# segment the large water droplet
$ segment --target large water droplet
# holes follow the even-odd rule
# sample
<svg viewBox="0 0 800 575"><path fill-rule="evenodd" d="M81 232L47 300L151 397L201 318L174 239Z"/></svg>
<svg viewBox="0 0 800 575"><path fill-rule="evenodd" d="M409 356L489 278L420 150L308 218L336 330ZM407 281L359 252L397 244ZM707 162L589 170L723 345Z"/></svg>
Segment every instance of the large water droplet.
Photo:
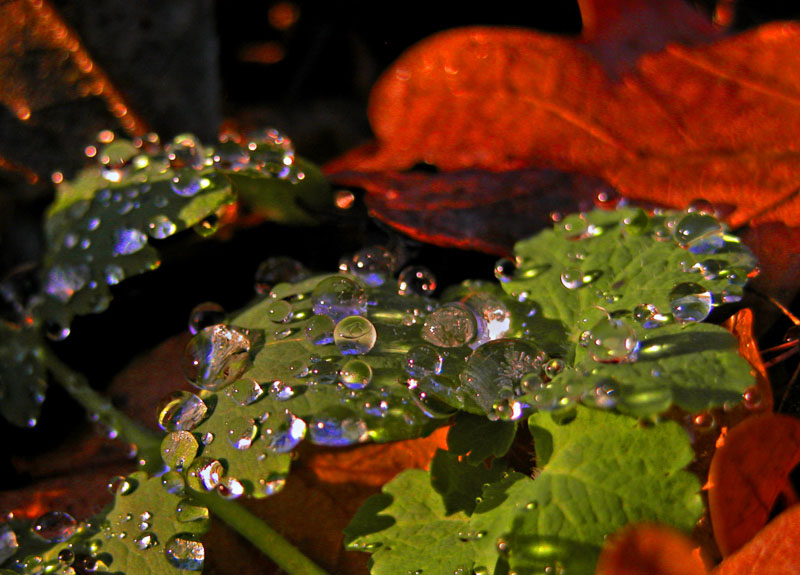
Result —
<svg viewBox="0 0 800 575"><path fill-rule="evenodd" d="M210 491L216 487L225 475L225 471L223 465L217 460L207 457L197 457L188 468L187 478L187 482L190 488L199 491Z"/></svg>
<svg viewBox="0 0 800 575"><path fill-rule="evenodd" d="M145 532L133 540L134 544L140 551L144 551L152 548L158 546L158 541L157 537L154 533L150 532Z"/></svg>
<svg viewBox="0 0 800 575"><path fill-rule="evenodd" d="M164 150L170 163L173 168L188 168L196 170L203 168L205 160L205 154L197 138L192 134L179 134L170 142L164 146Z"/></svg>
<svg viewBox="0 0 800 575"><path fill-rule="evenodd" d="M505 336L510 328L511 314L508 308L501 300L486 292L474 292L465 297L462 302L472 310L478 320L478 328L475 339L470 345L476 347L488 341L499 339Z"/></svg>
<svg viewBox="0 0 800 575"><path fill-rule="evenodd" d="M193 197L203 189L211 186L211 183L208 179L200 177L193 172L181 171L170 180L170 186L173 192L179 196L184 197Z"/></svg>
<svg viewBox="0 0 800 575"><path fill-rule="evenodd" d="M707 289L697 283L687 282L676 285L669 294L671 311L676 320L682 323L703 321L711 312L713 305L712 295Z"/></svg>
<svg viewBox="0 0 800 575"><path fill-rule="evenodd" d="M158 423L163 431L189 431L195 428L205 419L208 409L204 401L194 394L186 391L177 391L169 394L161 401L159 408Z"/></svg>
<svg viewBox="0 0 800 575"><path fill-rule="evenodd" d="M191 334L195 335L204 329L208 327L220 324L225 320L225 311L222 306L214 302L203 302L192 309L189 316L188 327Z"/></svg>
<svg viewBox="0 0 800 575"><path fill-rule="evenodd" d="M710 215L698 212L691 212L682 217L677 223L673 231L673 235L678 244L687 249L693 253L702 254L714 253L724 245L723 228L719 221Z"/></svg>
<svg viewBox="0 0 800 575"><path fill-rule="evenodd" d="M115 231L113 235L113 251L114 255L127 255L135 253L141 250L147 242L147 236L139 230L131 228L120 228Z"/></svg>
<svg viewBox="0 0 800 575"><path fill-rule="evenodd" d="M356 280L344 275L330 277L323 280L316 286L312 293L312 306L315 314L329 316L335 321L339 321L347 316L362 315L366 312L368 302L366 292Z"/></svg>
<svg viewBox="0 0 800 575"><path fill-rule="evenodd" d="M67 513L59 511L54 511L43 514L32 524L32 531L41 538L50 543L58 543L68 540L76 531L78 526L77 522L72 516Z"/></svg>
<svg viewBox="0 0 800 575"><path fill-rule="evenodd" d="M164 463L171 469L180 471L192 462L200 446L191 432L182 430L172 432L165 436L161 444L161 452Z"/></svg>
<svg viewBox="0 0 800 575"><path fill-rule="evenodd" d="M268 258L260 263L255 274L255 289L258 294L266 294L275 286L281 283L287 283L296 282L308 276L309 272L302 263L292 258L284 256L276 256Z"/></svg>
<svg viewBox="0 0 800 575"><path fill-rule="evenodd" d="M392 253L382 246L372 246L359 250L353 257L349 264L349 271L360 278L369 286L378 286L383 284L391 275L395 268L396 259Z"/></svg>
<svg viewBox="0 0 800 575"><path fill-rule="evenodd" d="M422 344L414 347L409 350L405 357L405 370L411 376L417 378L422 378L431 375L437 375L441 373L443 362L443 358L436 349L430 346Z"/></svg>
<svg viewBox="0 0 800 575"><path fill-rule="evenodd" d="M174 234L177 230L176 224L170 220L167 216L160 214L154 216L149 220L147 232L151 237L158 239L164 239Z"/></svg>
<svg viewBox="0 0 800 575"><path fill-rule="evenodd" d="M351 359L346 362L340 371L340 378L343 385L350 389L359 390L368 386L372 379L373 374L371 365L359 359Z"/></svg>
<svg viewBox="0 0 800 575"><path fill-rule="evenodd" d="M475 338L477 331L477 323L475 315L470 308L461 303L448 303L437 309L427 317L420 334L425 341L439 347L459 347L467 344Z"/></svg>
<svg viewBox="0 0 800 575"><path fill-rule="evenodd" d="M188 342L184 352L184 373L188 381L199 388L214 391L234 381L247 367L250 361L249 354L250 342L245 332L236 328L223 325L215 325L203 329Z"/></svg>
<svg viewBox="0 0 800 575"><path fill-rule="evenodd" d="M366 425L362 420L350 419L319 418L312 421L308 427L308 435L310 440L314 443L319 445L334 446L345 446L363 442L367 440L368 436L368 430Z"/></svg>
<svg viewBox="0 0 800 575"><path fill-rule="evenodd" d="M335 326L335 322L330 317L323 315L315 315L307 321L305 328L305 336L313 345L324 345L333 343L333 333Z"/></svg>
<svg viewBox="0 0 800 575"><path fill-rule="evenodd" d="M262 437L267 443L267 448L274 453L285 453L289 452L295 448L305 436L307 431L307 423L302 419L289 412L285 412L282 414L268 414L267 420L262 423Z"/></svg>
<svg viewBox="0 0 800 575"><path fill-rule="evenodd" d="M221 139L219 143L214 147L213 161L223 169L237 171L247 168L250 160L249 155L244 148L234 141L230 139Z"/></svg>
<svg viewBox="0 0 800 575"><path fill-rule="evenodd" d="M635 362L639 343L633 328L622 320L603 318L590 328L590 337L587 349L593 360L604 363Z"/></svg>
<svg viewBox="0 0 800 575"><path fill-rule="evenodd" d="M227 430L226 435L229 442L234 448L241 450L245 450L250 448L258 433L258 427L256 423L252 418L244 416L238 416L231 419L227 424Z"/></svg>
<svg viewBox="0 0 800 575"><path fill-rule="evenodd" d="M290 139L274 128L270 128L250 136L247 146L251 164L263 172L279 178L287 178L290 174L295 158L294 148Z"/></svg>
<svg viewBox="0 0 800 575"><path fill-rule="evenodd" d="M205 554L205 550L201 542L196 540L194 534L179 534L170 538L165 547L165 555L169 563L174 567L178 569L190 571L202 571Z"/></svg>
<svg viewBox="0 0 800 575"><path fill-rule="evenodd" d="M410 295L431 296L436 289L437 285L435 276L428 268L421 266L409 266L401 270L398 276L398 293L401 295Z"/></svg>
<svg viewBox="0 0 800 575"><path fill-rule="evenodd" d="M0 527L0 564L3 563L15 554L19 546L15 532L9 525L5 524Z"/></svg>
<svg viewBox="0 0 800 575"><path fill-rule="evenodd" d="M377 338L377 333L373 324L366 318L359 316L350 316L343 319L337 323L334 329L334 342L341 353L345 355L362 355L367 353L372 349L376 342Z"/></svg>

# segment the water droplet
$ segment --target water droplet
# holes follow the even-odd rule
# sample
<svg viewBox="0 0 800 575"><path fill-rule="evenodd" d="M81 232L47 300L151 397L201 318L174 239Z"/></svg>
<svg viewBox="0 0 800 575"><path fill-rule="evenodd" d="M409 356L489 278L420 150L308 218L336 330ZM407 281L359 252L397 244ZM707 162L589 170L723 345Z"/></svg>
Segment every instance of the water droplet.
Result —
<svg viewBox="0 0 800 575"><path fill-rule="evenodd" d="M307 339L314 345L324 345L333 343L333 333L335 326L333 319L324 315L315 315L307 321L305 328L305 334Z"/></svg>
<svg viewBox="0 0 800 575"><path fill-rule="evenodd" d="M106 282L109 285L115 285L121 282L125 278L125 274L123 268L115 264L110 264L105 267L104 273Z"/></svg>
<svg viewBox="0 0 800 575"><path fill-rule="evenodd" d="M674 237L679 245L693 253L702 254L714 253L724 245L723 230L722 225L713 216L697 212L692 212L683 216L677 223L673 232Z"/></svg>
<svg viewBox="0 0 800 575"><path fill-rule="evenodd" d="M282 490L286 483L285 477L276 474L272 474L266 479L258 479L258 488L261 493L266 496L270 496Z"/></svg>
<svg viewBox="0 0 800 575"><path fill-rule="evenodd" d="M133 540L134 544L138 550L143 551L150 549L158 545L158 541L157 537L154 533L150 532L145 532Z"/></svg>
<svg viewBox="0 0 800 575"><path fill-rule="evenodd" d="M164 463L171 469L181 471L187 465L191 463L196 455L200 445L190 431L180 431L174 431L165 436L161 443L161 452Z"/></svg>
<svg viewBox="0 0 800 575"><path fill-rule="evenodd" d="M274 453L287 453L291 451L300 443L307 433L307 423L302 419L289 412L281 414L270 414L266 421L262 425L262 437L267 443L267 448Z"/></svg>
<svg viewBox="0 0 800 575"><path fill-rule="evenodd" d="M233 477L225 477L216 487L218 493L224 498L230 500L236 499L242 496L245 491L244 485L237 479Z"/></svg>
<svg viewBox="0 0 800 575"><path fill-rule="evenodd" d="M271 383L268 389L269 397L277 401L285 401L290 399L297 394L297 390L291 385L280 380L276 380Z"/></svg>
<svg viewBox="0 0 800 575"><path fill-rule="evenodd" d="M174 431L189 431L195 428L205 419L208 409L204 401L193 393L185 391L178 391L168 394L159 405L158 423L162 430L169 432Z"/></svg>
<svg viewBox="0 0 800 575"><path fill-rule="evenodd" d="M207 457L197 457L188 468L187 481L189 487L197 491L212 491L225 475L225 471L221 463L217 460Z"/></svg>
<svg viewBox="0 0 800 575"><path fill-rule="evenodd" d="M270 128L249 137L247 145L251 164L263 172L278 178L287 178L290 174L295 158L294 148L290 139L274 128Z"/></svg>
<svg viewBox="0 0 800 575"><path fill-rule="evenodd" d="M642 208L637 208L633 213L624 217L620 222L620 226L623 234L630 236L637 236L646 232L650 223L650 219L646 212Z"/></svg>
<svg viewBox="0 0 800 575"><path fill-rule="evenodd" d="M226 394L240 405L245 406L249 405L255 402L263 396L265 392L261 385L255 379L248 378L237 381L226 390Z"/></svg>
<svg viewBox="0 0 800 575"><path fill-rule="evenodd" d="M746 409L751 410L759 409L762 405L763 401L763 395L756 385L746 389L743 393L743 402Z"/></svg>
<svg viewBox="0 0 800 575"><path fill-rule="evenodd" d="M371 382L373 373L372 368L368 363L359 359L351 359L346 362L340 371L341 381L347 388L357 390L363 389Z"/></svg>
<svg viewBox="0 0 800 575"><path fill-rule="evenodd" d="M443 358L436 349L430 346L422 344L412 347L407 353L405 357L405 370L411 377L422 378L431 375L437 375L441 373L443 365Z"/></svg>
<svg viewBox="0 0 800 575"><path fill-rule="evenodd" d="M204 178L201 178L196 174L192 172L182 172L170 179L170 186L173 192L179 196L184 197L190 197L194 196L204 188L210 186L210 181Z"/></svg>
<svg viewBox="0 0 800 575"><path fill-rule="evenodd" d="M162 487L170 494L180 495L184 493L185 487L183 476L179 471L166 471L161 477Z"/></svg>
<svg viewBox="0 0 800 575"><path fill-rule="evenodd" d="M469 390L473 399L490 417L495 411L495 405L522 392L521 383L524 377L533 372L540 372L546 357L543 351L535 347L531 342L515 339L501 339L486 343L473 351L459 377L461 384Z"/></svg>
<svg viewBox="0 0 800 575"><path fill-rule="evenodd" d="M398 276L398 293L401 295L410 295L431 296L436 289L437 285L435 276L428 268L421 266L409 266L401 270Z"/></svg>
<svg viewBox="0 0 800 575"><path fill-rule="evenodd" d="M510 329L511 314L507 306L500 300L491 294L484 292L474 292L463 298L462 303L472 310L477 320L477 333L474 341L469 344L473 348L486 342L504 337Z"/></svg>
<svg viewBox="0 0 800 575"><path fill-rule="evenodd" d="M310 440L314 443L319 445L334 446L345 446L363 442L367 440L368 436L368 430L366 425L362 420L350 419L319 418L314 420L309 424L307 433Z"/></svg>
<svg viewBox="0 0 800 575"><path fill-rule="evenodd" d="M676 285L669 294L671 311L676 320L682 323L702 321L707 318L712 309L712 294L702 286L696 283L687 282Z"/></svg>
<svg viewBox="0 0 800 575"><path fill-rule="evenodd" d="M189 382L199 388L214 391L234 381L247 367L250 362L249 354L250 342L245 332L239 329L223 325L215 325L204 328L188 342L184 352L184 374Z"/></svg>
<svg viewBox="0 0 800 575"><path fill-rule="evenodd" d="M245 450L250 448L258 433L258 427L254 419L244 416L238 416L231 419L227 424L227 431L226 433L228 441L234 448L241 450Z"/></svg>
<svg viewBox="0 0 800 575"><path fill-rule="evenodd" d="M68 540L76 532L78 525L76 520L70 515L64 512L58 511L54 511L43 514L32 524L32 531L41 538L50 543L59 543Z"/></svg>
<svg viewBox="0 0 800 575"><path fill-rule="evenodd" d="M266 313L269 320L275 323L284 323L291 320L293 313L291 304L284 300L277 300L272 302L267 306Z"/></svg>
<svg viewBox="0 0 800 575"><path fill-rule="evenodd" d="M229 139L223 139L214 147L213 161L223 169L235 171L239 171L248 167L250 156L244 148L234 141Z"/></svg>
<svg viewBox="0 0 800 575"><path fill-rule="evenodd" d="M15 554L19 546L17 539L16 534L10 526L6 524L0 526L0 564L3 563Z"/></svg>
<svg viewBox="0 0 800 575"><path fill-rule="evenodd" d="M131 494L137 487L135 480L122 476L115 476L110 479L107 486L109 492L115 495L121 495L123 496Z"/></svg>
<svg viewBox="0 0 800 575"><path fill-rule="evenodd" d="M152 217L149 221L147 231L148 235L156 239L163 239L172 235L177 231L177 227L175 223L170 220L166 215L159 214Z"/></svg>
<svg viewBox="0 0 800 575"><path fill-rule="evenodd" d="M602 274L601 270L583 271L578 268L567 268L562 273L560 277L562 285L568 289L577 289L589 284L599 278Z"/></svg>
<svg viewBox="0 0 800 575"><path fill-rule="evenodd" d="M632 314L634 320L646 329L651 329L659 327L669 322L669 317L660 313L654 304L640 304L634 307Z"/></svg>
<svg viewBox="0 0 800 575"><path fill-rule="evenodd" d="M266 294L276 285L280 283L287 283L296 282L309 276L309 273L303 264L292 258L284 256L276 256L268 258L260 263L255 274L255 291L259 294Z"/></svg>
<svg viewBox="0 0 800 575"><path fill-rule="evenodd" d="M353 256L349 266L349 271L363 280L369 286L377 286L382 285L395 269L396 259L394 255L388 250L382 246L371 246L360 250Z"/></svg>
<svg viewBox="0 0 800 575"><path fill-rule="evenodd" d="M716 215L716 209L713 204L709 201L701 198L692 201L689 205L687 211L691 213L691 212L695 212L701 214L708 214L714 216Z"/></svg>
<svg viewBox="0 0 800 575"><path fill-rule="evenodd" d="M58 552L58 558L59 562L66 566L71 566L75 559L75 553L71 549L65 548Z"/></svg>
<svg viewBox="0 0 800 575"><path fill-rule="evenodd" d="M192 227L193 231L202 237L205 238L209 237L216 233L219 227L219 216L216 214L210 214Z"/></svg>
<svg viewBox="0 0 800 575"><path fill-rule="evenodd" d="M343 319L337 323L334 329L334 341L336 346L343 355L362 355L367 353L372 349L376 342L377 338L377 333L373 324L366 318L359 316L350 316Z"/></svg>
<svg viewBox="0 0 800 575"><path fill-rule="evenodd" d="M617 403L617 389L613 382L609 380L596 385L584 395L583 400L597 407L604 409L611 409L615 407Z"/></svg>
<svg viewBox="0 0 800 575"><path fill-rule="evenodd" d="M195 504L192 499L183 499L176 505L176 517L178 521L186 523L187 522L204 521L209 519L209 512L207 508Z"/></svg>
<svg viewBox="0 0 800 575"><path fill-rule="evenodd" d="M54 266L47 271L44 288L47 294L57 299L63 303L68 303L75 293L83 288L89 280L90 276L89 266L83 265L61 267L63 266Z"/></svg>
<svg viewBox="0 0 800 575"><path fill-rule="evenodd" d="M367 296L365 290L353 278L343 275L324 278L315 288L312 293L312 306L315 314L329 316L335 321L339 321L347 316L362 315L366 313L367 307Z"/></svg>
<svg viewBox="0 0 800 575"><path fill-rule="evenodd" d="M516 265L513 260L506 258L501 258L494 264L494 275L500 282L507 283L513 279L516 269Z"/></svg>
<svg viewBox="0 0 800 575"><path fill-rule="evenodd" d="M190 571L202 571L205 554L205 550L201 542L196 540L194 535L190 534L179 534L170 538L165 547L165 554L168 561L174 568Z"/></svg>
<svg viewBox="0 0 800 575"><path fill-rule="evenodd" d="M709 411L707 411L691 416L691 423L695 431L703 433L712 430L716 424L715 416Z"/></svg>
<svg viewBox="0 0 800 575"><path fill-rule="evenodd" d="M566 368L566 364L563 359L557 358L553 358L545 363L544 368L544 374L548 379L552 379Z"/></svg>
<svg viewBox="0 0 800 575"><path fill-rule="evenodd" d="M639 343L633 328L622 320L603 318L590 328L591 338L587 350L594 361L605 363L631 362L636 360L637 352Z"/></svg>
<svg viewBox="0 0 800 575"><path fill-rule="evenodd" d="M477 331L477 323L475 315L470 308L461 303L449 303L441 306L427 317L420 334L425 341L439 347L459 347L467 344L475 338Z"/></svg>
<svg viewBox="0 0 800 575"><path fill-rule="evenodd" d="M192 134L179 134L170 142L164 145L164 150L172 168L187 168L195 170L199 170L204 166L205 160L205 153L196 137Z"/></svg>
<svg viewBox="0 0 800 575"><path fill-rule="evenodd" d="M189 316L188 327L191 334L195 335L205 328L223 323L226 314L222 306L214 302L203 302L192 309Z"/></svg>
<svg viewBox="0 0 800 575"><path fill-rule="evenodd" d="M147 242L147 236L139 230L130 228L122 228L115 230L113 237L113 252L116 256L133 254L141 250Z"/></svg>

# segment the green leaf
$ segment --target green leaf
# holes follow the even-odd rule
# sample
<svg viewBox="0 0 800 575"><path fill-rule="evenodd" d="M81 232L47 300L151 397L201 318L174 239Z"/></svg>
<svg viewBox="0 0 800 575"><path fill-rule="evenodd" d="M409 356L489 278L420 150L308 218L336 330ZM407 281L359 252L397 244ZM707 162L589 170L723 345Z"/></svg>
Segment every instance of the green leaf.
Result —
<svg viewBox="0 0 800 575"><path fill-rule="evenodd" d="M470 521L475 529L503 539L511 569L521 572L536 572L561 565L569 572L581 572L595 560L606 536L627 524L640 521L654 521L690 532L703 511L698 478L683 469L694 457L687 433L672 421L644 428L635 418L577 406L574 419L565 422L546 413L535 414L529 421L541 471L533 480L517 474L487 488ZM491 555L492 536L475 542L485 555Z"/></svg>
<svg viewBox="0 0 800 575"><path fill-rule="evenodd" d="M125 478L119 478L114 501L110 507L87 522L73 523L69 531L51 541L43 539L33 531L33 526L15 520L6 526L13 529L19 548L7 564L17 572L33 575L43 572L67 575L75 572L73 568L99 573L109 573L135 575L141 573L177 574L202 571L204 550L199 538L209 529L208 511L183 496L181 483L172 483L170 492L162 484L162 478L150 477L142 472L137 472Z"/></svg>
<svg viewBox="0 0 800 575"><path fill-rule="evenodd" d="M447 441L448 450L457 455L465 455L468 463L478 465L490 457L502 457L508 452L514 440L516 433L516 423L505 421L491 421L484 417L466 413L461 413L456 417L454 425L448 430Z"/></svg>
<svg viewBox="0 0 800 575"><path fill-rule="evenodd" d="M42 363L41 340L38 331L31 327L18 327L0 320L0 412L7 421L22 427L33 427L36 423L46 391L46 371Z"/></svg>
<svg viewBox="0 0 800 575"><path fill-rule="evenodd" d="M442 450L437 450L430 466L431 485L441 495L448 515L460 511L471 515L475 507L477 498L481 495L484 485L500 480L504 476L506 465L498 460L493 461L491 467L486 467L482 465L471 465L465 461L460 461L458 455Z"/></svg>
<svg viewBox="0 0 800 575"><path fill-rule="evenodd" d="M554 375L546 400L582 397L607 405L615 403L621 410L639 415L650 415L663 411L673 402L691 412L740 401L743 390L753 384L746 362L739 357L734 339L719 328L700 323L715 306L727 301L737 301L747 277L755 269L755 258L736 238L725 233L724 226L707 214L670 212L650 217L643 210L626 209L570 215L553 229L516 244L517 271L502 287L514 297L532 304L541 318L534 317L524 335L536 340L549 329L541 321L559 322L568 344L559 355L567 364ZM546 407L530 395L520 401ZM553 354L552 343L543 346Z"/></svg>
<svg viewBox="0 0 800 575"><path fill-rule="evenodd" d="M371 552L371 575L394 575L401 573L447 574L464 572L469 573L474 561L474 549L470 538L466 536L468 515L461 511L449 514L440 495L432 489L428 473L420 470L407 470L385 485L381 493L368 499L345 530L345 544L348 549Z"/></svg>

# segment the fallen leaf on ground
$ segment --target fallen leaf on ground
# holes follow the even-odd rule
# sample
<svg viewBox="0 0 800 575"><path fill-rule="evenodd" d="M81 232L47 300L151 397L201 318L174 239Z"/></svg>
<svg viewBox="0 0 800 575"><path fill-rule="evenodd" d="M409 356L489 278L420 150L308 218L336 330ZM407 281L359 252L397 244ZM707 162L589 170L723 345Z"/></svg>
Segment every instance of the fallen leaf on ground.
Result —
<svg viewBox="0 0 800 575"><path fill-rule="evenodd" d="M639 524L630 526L611 536L602 549L596 568L596 575L704 575L707 571L696 544L682 533L671 528L653 524Z"/></svg>

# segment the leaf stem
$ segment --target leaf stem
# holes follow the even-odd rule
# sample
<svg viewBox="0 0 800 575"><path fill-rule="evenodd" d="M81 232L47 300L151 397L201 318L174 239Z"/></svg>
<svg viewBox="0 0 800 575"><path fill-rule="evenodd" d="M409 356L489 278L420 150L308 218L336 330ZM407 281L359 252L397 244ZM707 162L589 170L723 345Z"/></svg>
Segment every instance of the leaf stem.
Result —
<svg viewBox="0 0 800 575"><path fill-rule="evenodd" d="M294 575L326 575L326 572L305 555L292 544L258 517L236 502L224 499L215 493L203 493L193 492L193 496L213 513L251 543L287 573Z"/></svg>
<svg viewBox="0 0 800 575"><path fill-rule="evenodd" d="M114 407L110 400L92 388L86 377L75 371L63 362L48 347L42 346L42 361L57 382L92 416L96 416L99 421L114 431L116 437L128 443L135 445L139 458L148 464L160 466L160 437L155 433L145 428Z"/></svg>

